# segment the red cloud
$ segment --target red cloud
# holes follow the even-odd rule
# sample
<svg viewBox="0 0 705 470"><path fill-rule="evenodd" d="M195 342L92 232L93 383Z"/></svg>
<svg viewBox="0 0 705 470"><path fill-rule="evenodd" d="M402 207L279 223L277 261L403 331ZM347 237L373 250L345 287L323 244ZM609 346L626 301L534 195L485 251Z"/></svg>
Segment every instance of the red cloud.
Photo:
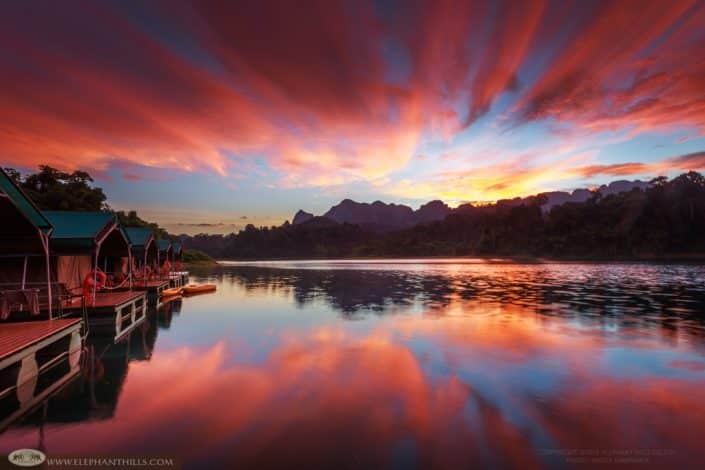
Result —
<svg viewBox="0 0 705 470"><path fill-rule="evenodd" d="M590 15L565 43L542 77L530 88L517 108L525 119L552 119L577 123L594 130L617 129L632 126L640 130L649 130L671 126L691 126L705 131L705 102L702 97L705 86L705 62L700 58L705 42L705 7L691 0L679 0L666 3L654 2L623 1L606 3ZM577 14L578 10L564 12L567 19Z"/></svg>
<svg viewBox="0 0 705 470"><path fill-rule="evenodd" d="M69 9L59 3L31 9L19 3L7 6L0 20L0 67L0 154L5 164L29 167L45 162L64 168L81 167L104 171L115 162L190 171L204 169L229 175L236 159L262 155L289 185L328 184L386 175L405 166L428 133L448 139L488 111L503 93L511 91L521 99L512 107L519 121L551 119L598 130L633 127L643 131L683 125L705 130L705 63L699 58L705 45L705 6L689 1L552 4L542 1L522 2L445 1L416 3L394 11L375 4L322 1L307 9L293 2L199 2L193 6L175 1L116 7L87 2L82 9Z"/></svg>
<svg viewBox="0 0 705 470"><path fill-rule="evenodd" d="M591 177L599 175L609 175L618 176L653 173L654 174L672 171L698 171L705 170L705 152L696 152L666 159L652 163L629 163L605 165L593 165L581 167L574 170L575 173L584 177Z"/></svg>

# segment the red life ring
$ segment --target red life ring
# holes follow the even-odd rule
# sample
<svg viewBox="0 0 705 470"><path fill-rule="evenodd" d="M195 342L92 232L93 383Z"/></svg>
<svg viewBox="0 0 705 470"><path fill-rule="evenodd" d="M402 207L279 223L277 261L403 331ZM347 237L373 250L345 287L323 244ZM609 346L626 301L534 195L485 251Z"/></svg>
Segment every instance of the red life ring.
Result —
<svg viewBox="0 0 705 470"><path fill-rule="evenodd" d="M83 293L84 297L88 297L92 294L94 286L96 291L97 291L105 287L107 278L106 274L100 269L91 270L86 276L83 282Z"/></svg>

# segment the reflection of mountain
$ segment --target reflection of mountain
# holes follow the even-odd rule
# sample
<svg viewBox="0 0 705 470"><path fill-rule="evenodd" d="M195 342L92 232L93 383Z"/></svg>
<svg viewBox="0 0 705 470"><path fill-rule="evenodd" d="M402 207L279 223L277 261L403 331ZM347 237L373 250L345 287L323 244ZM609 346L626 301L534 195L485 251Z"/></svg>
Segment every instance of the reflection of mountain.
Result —
<svg viewBox="0 0 705 470"><path fill-rule="evenodd" d="M323 301L348 316L361 311L384 313L391 306L418 303L431 310L448 304L453 298L523 306L545 314L576 313L607 315L628 314L657 314L696 315L705 310L705 289L701 281L705 271L692 266L682 267L682 275L674 276L672 272L680 268L654 265L580 265L562 264L540 265L480 264L465 266L458 270L417 271L405 269L394 270L366 269L283 269L242 266L227 268L233 279L248 289L293 289L296 300L301 304ZM665 270L671 272L669 276L663 276Z"/></svg>

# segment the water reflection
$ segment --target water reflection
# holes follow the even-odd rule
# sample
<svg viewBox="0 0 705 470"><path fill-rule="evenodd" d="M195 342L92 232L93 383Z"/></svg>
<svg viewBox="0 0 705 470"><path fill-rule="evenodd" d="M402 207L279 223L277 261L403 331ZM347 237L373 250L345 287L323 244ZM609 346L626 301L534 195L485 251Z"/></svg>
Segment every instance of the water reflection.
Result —
<svg viewBox="0 0 705 470"><path fill-rule="evenodd" d="M220 468L225 461L242 468L372 468L569 467L573 461L558 450L582 449L608 453L613 460L630 452L657 466L691 466L705 458L699 435L705 425L705 340L698 308L703 309L702 267L645 265L467 266L449 265L422 270L405 268L328 270L233 267L211 274L210 281L219 283L218 295L182 299L151 313L146 324L122 344L91 342L94 364L81 375L81 379L50 400L45 411L27 418L0 437L0 451L36 445L37 429L42 426L43 446L50 455L178 455L192 468Z"/></svg>
<svg viewBox="0 0 705 470"><path fill-rule="evenodd" d="M475 300L522 306L545 314L618 315L622 314L653 315L664 321L676 319L681 322L690 317L700 318L705 309L705 268L700 266L639 264L551 264L517 265L497 264L439 265L432 268L413 269L415 265L384 265L386 269L369 270L370 264L362 263L361 269L339 269L325 270L279 268L243 265L229 267L224 275L251 291L290 290L300 306L320 299L350 318L363 311L386 313L394 306L409 306L416 301L431 309L443 309L454 299ZM695 321L692 326L698 326L701 322Z"/></svg>

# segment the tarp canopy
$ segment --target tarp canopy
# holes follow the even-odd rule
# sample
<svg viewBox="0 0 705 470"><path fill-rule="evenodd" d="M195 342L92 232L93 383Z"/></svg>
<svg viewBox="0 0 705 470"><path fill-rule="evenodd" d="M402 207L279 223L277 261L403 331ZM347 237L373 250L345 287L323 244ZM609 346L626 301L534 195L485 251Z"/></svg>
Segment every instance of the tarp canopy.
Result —
<svg viewBox="0 0 705 470"><path fill-rule="evenodd" d="M180 242L172 242L172 246L173 258L176 260L181 260L183 250L182 246Z"/></svg>
<svg viewBox="0 0 705 470"><path fill-rule="evenodd" d="M80 290L84 280L93 268L94 260L93 256L89 255L72 256L57 256L53 258L53 267L57 282L63 284L66 289L70 291Z"/></svg>
<svg viewBox="0 0 705 470"><path fill-rule="evenodd" d="M27 285L34 287L45 287L47 282L46 258L43 256L28 256L25 261L25 257L0 257L0 290L11 285L17 285L18 288L21 285L23 277Z"/></svg>
<svg viewBox="0 0 705 470"><path fill-rule="evenodd" d="M145 227L125 227L124 230L133 248L138 248L145 249L154 239L153 231L149 228Z"/></svg>
<svg viewBox="0 0 705 470"><path fill-rule="evenodd" d="M0 228L0 283L4 289L21 288L39 288L39 308L47 308L50 319L52 315L52 295L49 260L49 236L53 233L54 227L48 219L20 188L4 171L0 170L0 220L3 224Z"/></svg>
<svg viewBox="0 0 705 470"><path fill-rule="evenodd" d="M145 261L145 253L147 258L147 264L151 261L156 261L157 253L157 249L153 233L150 228L142 227L125 227L124 230L130 242L134 261L139 265L143 264Z"/></svg>
<svg viewBox="0 0 705 470"><path fill-rule="evenodd" d="M109 254L117 256L126 256L129 244L124 234L120 230L115 215L108 212L80 212L58 211L45 211L44 213L54 227L50 240L52 254L71 254L75 255L94 254L97 247L101 246L101 254Z"/></svg>
<svg viewBox="0 0 705 470"><path fill-rule="evenodd" d="M106 212L84 212L48 211L44 213L55 227L50 239L51 254L55 261L56 279L70 290L80 289L84 279L88 276L97 260L97 267L109 273L125 273L130 249L130 245L126 234L120 227L114 214Z"/></svg>
<svg viewBox="0 0 705 470"><path fill-rule="evenodd" d="M0 256L44 255L45 251L42 244L40 232L45 235L51 234L53 229L52 225L49 221L28 197L4 171L0 170L0 220L2 220L2 227L0 231Z"/></svg>
<svg viewBox="0 0 705 470"><path fill-rule="evenodd" d="M121 231L118 225L113 230L108 233L103 240L100 246L100 256L123 257L128 257L130 249L129 241L125 236L122 230Z"/></svg>
<svg viewBox="0 0 705 470"><path fill-rule="evenodd" d="M157 240L157 245L159 249L159 262L160 266L164 264L167 260L172 260L172 244L170 240L167 239Z"/></svg>
<svg viewBox="0 0 705 470"><path fill-rule="evenodd" d="M166 253L170 251L172 247L172 242L169 240L161 239L163 240L158 240L158 245L160 254Z"/></svg>

